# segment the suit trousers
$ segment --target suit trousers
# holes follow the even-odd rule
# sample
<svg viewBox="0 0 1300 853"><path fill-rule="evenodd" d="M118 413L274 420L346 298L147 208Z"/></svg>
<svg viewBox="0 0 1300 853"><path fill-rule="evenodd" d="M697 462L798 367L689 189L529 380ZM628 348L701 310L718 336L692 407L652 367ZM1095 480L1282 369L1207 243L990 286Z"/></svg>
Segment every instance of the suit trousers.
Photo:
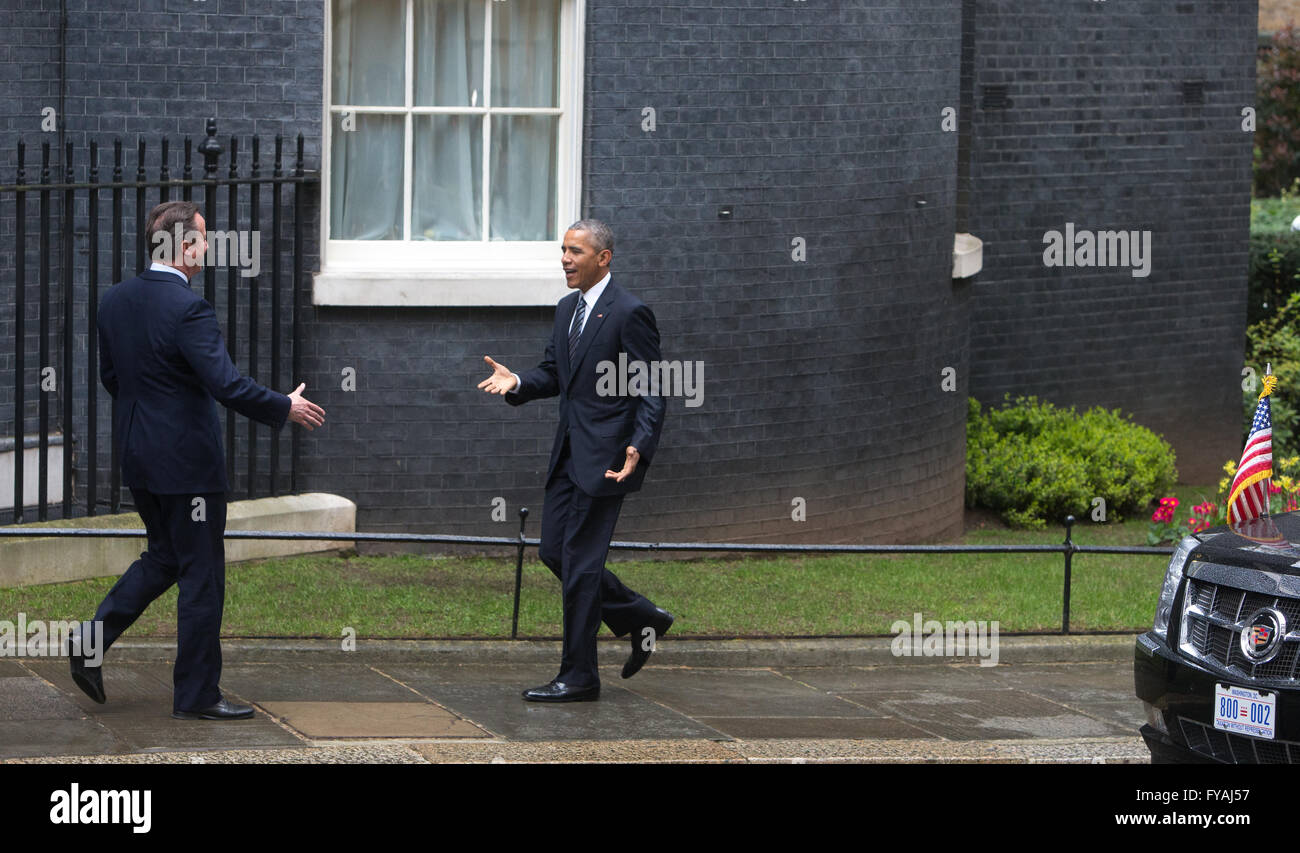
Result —
<svg viewBox="0 0 1300 853"><path fill-rule="evenodd" d="M144 522L148 536L148 548L118 580L99 607L94 618L102 623L104 648L108 649L154 600L174 584L178 586L177 623L177 651L174 673L174 711L197 711L220 701L219 684L222 666L219 636L223 613L225 572L224 537L227 510L225 494L163 495L131 487L136 507ZM202 514L195 505L195 498L203 498Z"/></svg>
<svg viewBox="0 0 1300 853"><path fill-rule="evenodd" d="M571 457L566 437L557 465L546 487L539 552L540 558L562 583L564 636L561 669L555 680L581 689L599 684L597 665L596 638L602 620L616 636L623 636L653 621L657 610L649 600L625 586L604 564L623 499L622 495L595 497L585 494L569 477Z"/></svg>

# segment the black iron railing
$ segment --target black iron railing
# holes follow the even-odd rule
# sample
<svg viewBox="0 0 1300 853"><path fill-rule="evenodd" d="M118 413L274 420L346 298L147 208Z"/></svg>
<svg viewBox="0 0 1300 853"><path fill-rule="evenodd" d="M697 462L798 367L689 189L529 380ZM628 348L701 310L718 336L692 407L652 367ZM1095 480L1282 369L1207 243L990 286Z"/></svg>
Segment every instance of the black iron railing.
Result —
<svg viewBox="0 0 1300 853"><path fill-rule="evenodd" d="M226 321L224 331L229 351L243 372L274 388L286 387L284 346L288 345L291 376L300 375L300 313L304 295L304 194L319 187L319 172L305 169L303 135L297 135L294 165L286 167L283 137L274 137L272 159L267 163L259 138L253 138L241 163L239 138L231 137L227 148L217 139L215 119L209 119L200 146L202 177L195 177L195 149L189 136L183 140L180 178L172 176L170 142L162 138L155 161L144 139L137 142L132 179L121 139L113 139L111 163L101 163L98 142L91 140L81 167L72 142L65 143L62 175L52 175L50 143L41 143L37 180L29 182L26 144L18 142L15 183L0 185L0 207L13 204L13 281L4 283L14 305L10 407L0 406L0 422L12 420L14 464L13 522L24 521L25 444L30 443L28 391L36 390L37 491L35 509L39 521L49 517L49 457L52 434L62 443L62 517L94 515L101 504L116 513L121 507L120 471L115 452L105 466L100 456L110 441L111 420L101 425L98 370L97 307L102 289L148 268L150 253L142 223L152 205L178 197L199 204L210 236L215 229L252 238L260 269L257 275L246 275L229 262L219 291L219 271L209 264L201 274L205 298ZM243 442L237 445L236 417L226 412L227 472L235 489L234 458L240 453L248 458L243 490L250 498L296 491L299 449L296 431L290 439L288 472L282 471L280 435L248 420ZM28 281L29 202L37 204L37 281ZM34 284L38 303L34 369L27 325L28 297ZM258 430L268 430L267 471L259 473ZM51 298L56 285L62 305L62 322L54 329ZM73 491L75 470L85 470L84 489ZM50 238L60 237L56 278ZM266 213L271 221L265 253L261 248ZM86 305L84 328L77 323L76 305ZM51 403L58 406L58 433L53 433ZM85 264L74 263L74 248L88 257ZM85 371L78 382L77 358L83 358ZM284 223L286 203L292 212L291 228ZM109 481L106 495L99 476L106 471ZM263 302L269 303L270 318L261 316ZM263 343L269 343L269 365L265 363ZM6 254L5 238L0 235L0 256ZM228 160L222 175L221 156Z"/></svg>

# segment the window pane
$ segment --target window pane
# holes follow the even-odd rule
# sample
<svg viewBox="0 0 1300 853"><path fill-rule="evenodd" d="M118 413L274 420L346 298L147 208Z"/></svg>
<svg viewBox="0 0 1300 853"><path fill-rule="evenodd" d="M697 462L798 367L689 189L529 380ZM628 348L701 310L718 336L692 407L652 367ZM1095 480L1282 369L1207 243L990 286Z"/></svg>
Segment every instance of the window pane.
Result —
<svg viewBox="0 0 1300 853"><path fill-rule="evenodd" d="M402 116L355 113L347 117L334 112L331 123L330 202L331 210L330 239L402 239L404 120ZM356 129L344 130L345 122Z"/></svg>
<svg viewBox="0 0 1300 853"><path fill-rule="evenodd" d="M492 106L553 107L557 105L557 50L559 26L559 0L502 0L491 3L493 18L492 65Z"/></svg>
<svg viewBox="0 0 1300 853"><path fill-rule="evenodd" d="M491 141L490 208L491 239L540 241L557 239L555 222L558 116L493 116Z"/></svg>
<svg viewBox="0 0 1300 853"><path fill-rule="evenodd" d="M421 106L483 106L483 101L484 0L416 0L414 13L415 77L414 104Z"/></svg>
<svg viewBox="0 0 1300 853"><path fill-rule="evenodd" d="M403 0L332 0L333 7L331 99L334 105L404 106L405 28Z"/></svg>
<svg viewBox="0 0 1300 853"><path fill-rule="evenodd" d="M414 117L413 141L412 240L480 240L482 235L482 118L478 116L425 115Z"/></svg>

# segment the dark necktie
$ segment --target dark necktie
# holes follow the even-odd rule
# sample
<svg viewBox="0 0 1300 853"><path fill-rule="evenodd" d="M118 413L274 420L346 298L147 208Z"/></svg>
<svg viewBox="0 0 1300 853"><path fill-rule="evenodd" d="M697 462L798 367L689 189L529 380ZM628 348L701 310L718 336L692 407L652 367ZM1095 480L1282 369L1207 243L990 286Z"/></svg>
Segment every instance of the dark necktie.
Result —
<svg viewBox="0 0 1300 853"><path fill-rule="evenodd" d="M585 315L585 298L580 294L573 324L568 338L570 360L573 359L582 330L583 323Z"/></svg>

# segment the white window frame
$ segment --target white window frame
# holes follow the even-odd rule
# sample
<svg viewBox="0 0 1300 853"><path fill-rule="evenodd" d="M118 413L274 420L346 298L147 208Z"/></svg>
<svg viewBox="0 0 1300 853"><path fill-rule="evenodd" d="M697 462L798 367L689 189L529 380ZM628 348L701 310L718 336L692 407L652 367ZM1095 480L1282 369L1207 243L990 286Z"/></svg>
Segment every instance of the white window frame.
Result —
<svg viewBox="0 0 1300 853"><path fill-rule="evenodd" d="M554 305L568 290L560 265L559 235L549 241L409 241L413 114L486 114L486 107L413 107L414 0L404 0L406 35L405 102L403 106L359 108L355 112L406 113L404 151L403 240L335 240L330 237L330 172L332 121L332 3L326 0L324 32L321 211L320 221L321 270L313 275L313 304L321 305L388 306L519 306ZM581 194L585 0L561 0L558 33L558 110L556 228L561 229L580 218ZM487 121L484 134L484 175L489 165L491 121ZM511 108L494 112L551 114L553 108L524 109ZM484 51L490 76L491 24L484 32ZM485 185L482 202L486 207L490 198ZM485 0L486 4L528 0ZM486 96L490 81L486 74L483 83Z"/></svg>

